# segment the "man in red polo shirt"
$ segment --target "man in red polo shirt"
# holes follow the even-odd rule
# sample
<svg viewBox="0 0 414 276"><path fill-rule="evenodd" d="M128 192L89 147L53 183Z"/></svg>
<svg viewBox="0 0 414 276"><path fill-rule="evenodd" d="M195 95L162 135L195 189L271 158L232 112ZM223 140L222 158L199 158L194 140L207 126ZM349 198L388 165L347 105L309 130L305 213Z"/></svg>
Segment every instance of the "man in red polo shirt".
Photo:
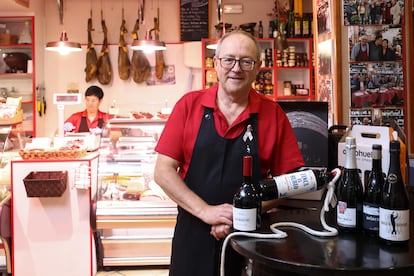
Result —
<svg viewBox="0 0 414 276"><path fill-rule="evenodd" d="M65 121L64 128L65 132L91 132L95 134L100 134L103 128L110 116L108 113L100 111L99 107L103 100L104 94L101 88L93 85L88 88L85 92L85 104L86 108L82 111L74 113Z"/></svg>
<svg viewBox="0 0 414 276"><path fill-rule="evenodd" d="M253 35L240 31L233 31L225 35L219 42L214 59L214 65L218 76L219 84L209 89L187 93L176 104L155 149L158 153L154 176L155 180L178 205L178 216L173 240L170 275L185 276L210 276L219 275L219 258L223 239L230 233L232 225L232 197L242 183L242 160L246 153L253 156L253 178L254 182L267 177L269 173L275 175L286 173L305 165L294 134L287 117L277 103L259 94L251 88L261 64L259 46ZM226 275L240 275L242 259L235 254L228 254L226 260ZM269 209L264 205L263 210Z"/></svg>

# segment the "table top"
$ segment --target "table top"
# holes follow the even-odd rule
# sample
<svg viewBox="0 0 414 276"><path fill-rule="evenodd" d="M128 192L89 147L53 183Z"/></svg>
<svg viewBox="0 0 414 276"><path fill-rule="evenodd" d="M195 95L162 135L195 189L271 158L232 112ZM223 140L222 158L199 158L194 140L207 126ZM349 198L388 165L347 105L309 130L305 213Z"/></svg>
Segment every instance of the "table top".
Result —
<svg viewBox="0 0 414 276"><path fill-rule="evenodd" d="M348 234L341 233L334 237L319 237L313 236L297 228L287 227L279 228L289 235L284 239L266 239L239 237L232 237L231 246L240 254L256 263L260 264L261 270L273 271L283 271L308 275L343 275L351 273L357 275L389 275L397 273L409 273L414 276L414 230L413 207L411 209L410 243L406 246L392 246L383 244L379 239L366 236L362 233ZM313 201L303 201L299 202L290 200L289 206L270 214L266 214L263 220L261 232L270 233L269 225L273 223L289 221L301 223L316 230L323 230L319 220L321 202ZM334 226L332 215L328 215L327 224ZM414 195L411 195L411 203L413 203ZM263 275L273 275L271 274L259 274Z"/></svg>

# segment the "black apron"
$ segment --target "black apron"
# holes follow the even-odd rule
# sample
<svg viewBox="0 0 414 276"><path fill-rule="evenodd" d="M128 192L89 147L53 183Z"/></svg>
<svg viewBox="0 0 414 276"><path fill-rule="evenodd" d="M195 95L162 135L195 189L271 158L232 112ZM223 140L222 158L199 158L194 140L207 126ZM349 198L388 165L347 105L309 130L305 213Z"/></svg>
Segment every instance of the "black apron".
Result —
<svg viewBox="0 0 414 276"><path fill-rule="evenodd" d="M89 132L90 130L87 122L87 118L84 116L82 116L78 132ZM104 125L104 120L101 118L99 118L98 121L98 127L102 129L102 128Z"/></svg>
<svg viewBox="0 0 414 276"><path fill-rule="evenodd" d="M233 196L241 185L243 179L242 172L243 156L247 154L253 155L253 180L256 184L261 178L257 138L257 114L253 114L246 123L245 130L237 137L233 139L226 139L218 135L215 128L212 108L205 108L204 114L194 148L191 161L185 179L186 185L210 205L216 205L224 203L232 203ZM219 276L220 256L223 240L217 241L210 233L211 227L178 206L178 213L172 246L172 253L170 271L170 276ZM226 253L225 267L226 275L240 275L243 258L228 246ZM243 139L247 128L253 129L251 138Z"/></svg>

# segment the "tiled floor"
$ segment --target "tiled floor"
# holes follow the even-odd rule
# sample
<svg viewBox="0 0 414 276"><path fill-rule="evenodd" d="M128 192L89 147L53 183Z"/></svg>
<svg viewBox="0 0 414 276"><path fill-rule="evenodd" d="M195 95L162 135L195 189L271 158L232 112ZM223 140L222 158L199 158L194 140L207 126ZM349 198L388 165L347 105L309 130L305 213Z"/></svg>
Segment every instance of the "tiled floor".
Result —
<svg viewBox="0 0 414 276"><path fill-rule="evenodd" d="M168 276L168 269L155 269L144 268L140 269L132 270L128 270L120 269L122 270L105 271L101 271L96 274L96 276Z"/></svg>

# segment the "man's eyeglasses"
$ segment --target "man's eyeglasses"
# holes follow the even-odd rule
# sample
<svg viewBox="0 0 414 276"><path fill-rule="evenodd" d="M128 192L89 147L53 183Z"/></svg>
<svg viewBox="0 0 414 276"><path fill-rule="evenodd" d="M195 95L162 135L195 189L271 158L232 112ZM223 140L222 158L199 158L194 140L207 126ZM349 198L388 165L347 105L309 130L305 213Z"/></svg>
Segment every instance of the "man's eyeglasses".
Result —
<svg viewBox="0 0 414 276"><path fill-rule="evenodd" d="M226 57L222 58L219 58L221 66L226 69L231 69L235 66L236 62L238 62L241 69L245 71L249 71L253 70L255 65L257 61L249 59L238 59Z"/></svg>

